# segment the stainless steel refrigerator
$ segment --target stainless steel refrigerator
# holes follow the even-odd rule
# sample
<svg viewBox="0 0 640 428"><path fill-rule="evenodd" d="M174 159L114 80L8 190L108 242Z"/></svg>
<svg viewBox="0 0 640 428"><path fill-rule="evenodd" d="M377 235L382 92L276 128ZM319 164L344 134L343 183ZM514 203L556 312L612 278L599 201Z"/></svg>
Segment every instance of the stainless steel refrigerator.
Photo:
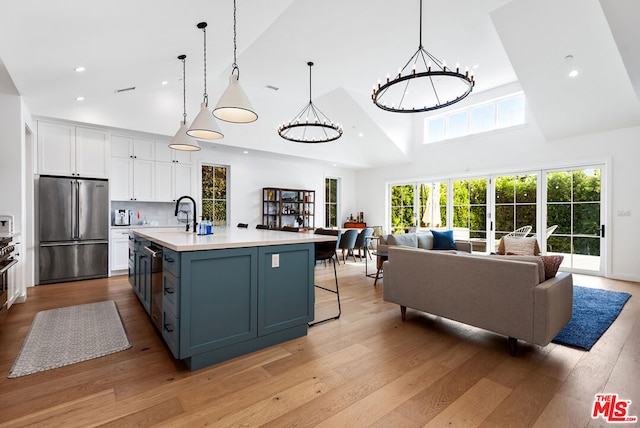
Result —
<svg viewBox="0 0 640 428"><path fill-rule="evenodd" d="M108 180L63 177L40 176L38 190L39 232L39 284L43 284L84 279L104 277L108 276L109 201Z"/></svg>

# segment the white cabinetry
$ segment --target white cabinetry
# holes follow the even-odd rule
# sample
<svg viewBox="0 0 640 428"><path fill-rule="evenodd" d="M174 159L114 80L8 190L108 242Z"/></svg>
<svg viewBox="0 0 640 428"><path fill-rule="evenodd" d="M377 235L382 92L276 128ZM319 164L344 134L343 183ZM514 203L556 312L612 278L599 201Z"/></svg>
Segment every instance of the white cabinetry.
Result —
<svg viewBox="0 0 640 428"><path fill-rule="evenodd" d="M105 131L62 124L38 121L38 173L44 175L71 176L101 178L109 178L109 133Z"/></svg>
<svg viewBox="0 0 640 428"><path fill-rule="evenodd" d="M176 201L180 196L187 195L193 196L193 170L191 152L173 150L169 148L167 143L156 143L156 150L155 177L155 196L157 201Z"/></svg>
<svg viewBox="0 0 640 428"><path fill-rule="evenodd" d="M130 228L122 229L111 229L111 255L110 259L111 269L111 274L119 274L128 269L129 251L129 244L128 246Z"/></svg>
<svg viewBox="0 0 640 428"><path fill-rule="evenodd" d="M131 200L154 201L154 168L155 142L153 141L113 135L111 153L111 200Z"/></svg>

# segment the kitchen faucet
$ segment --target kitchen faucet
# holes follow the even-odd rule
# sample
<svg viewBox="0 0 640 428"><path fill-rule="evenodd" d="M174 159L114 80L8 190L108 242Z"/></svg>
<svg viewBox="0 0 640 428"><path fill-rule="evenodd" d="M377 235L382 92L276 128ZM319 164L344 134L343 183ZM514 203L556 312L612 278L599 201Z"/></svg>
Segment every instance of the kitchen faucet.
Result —
<svg viewBox="0 0 640 428"><path fill-rule="evenodd" d="M182 199L190 199L193 205L193 232L197 233L197 212L196 203L194 199L192 197L188 196L183 196L179 197L176 203L175 212L174 216L177 216L179 211L179 205ZM186 232L189 232L189 224L187 221L186 228Z"/></svg>

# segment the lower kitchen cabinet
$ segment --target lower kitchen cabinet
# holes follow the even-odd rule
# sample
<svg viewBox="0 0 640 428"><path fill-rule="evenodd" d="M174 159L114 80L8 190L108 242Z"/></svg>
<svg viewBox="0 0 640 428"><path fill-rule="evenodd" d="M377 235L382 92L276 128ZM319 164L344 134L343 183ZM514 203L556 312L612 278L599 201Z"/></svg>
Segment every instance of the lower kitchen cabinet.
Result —
<svg viewBox="0 0 640 428"><path fill-rule="evenodd" d="M130 229L119 229L111 229L111 244L110 265L111 274L117 274L127 270L129 257L129 237Z"/></svg>
<svg viewBox="0 0 640 428"><path fill-rule="evenodd" d="M129 234L132 239L129 242L129 250L131 254L129 261L129 281L147 313L150 314L151 310L151 260L150 256L144 253L143 249L145 245L150 245L150 241L139 238L133 234Z"/></svg>
<svg viewBox="0 0 640 428"><path fill-rule="evenodd" d="M313 320L314 294L313 285L314 243L179 252L165 248L163 253L162 336L174 356L183 361L192 371L244 354L302 336L306 335L309 321ZM275 253L279 256L279 263L273 263ZM142 261L138 266L145 269Z"/></svg>

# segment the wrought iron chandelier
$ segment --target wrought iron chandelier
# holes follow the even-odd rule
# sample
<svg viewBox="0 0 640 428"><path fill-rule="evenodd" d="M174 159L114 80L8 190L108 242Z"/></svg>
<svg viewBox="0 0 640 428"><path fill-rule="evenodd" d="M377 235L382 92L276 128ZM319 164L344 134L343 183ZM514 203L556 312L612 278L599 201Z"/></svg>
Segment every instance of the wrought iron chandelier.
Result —
<svg viewBox="0 0 640 428"><path fill-rule="evenodd" d="M308 62L309 70L309 102L292 120L287 123L283 123L278 129L278 134L283 138L290 141L304 143L321 143L333 141L341 137L343 133L343 129L339 124L332 121L319 109L313 103L311 93L311 69L314 64L313 62Z"/></svg>
<svg viewBox="0 0 640 428"><path fill-rule="evenodd" d="M187 134L188 125L187 124L186 101L186 65L185 63L186 55L181 55L177 57L182 63L182 71L183 75L182 79L183 85L183 119L177 132L170 142L169 147L176 150L189 151L198 151L201 149L196 139Z"/></svg>
<svg viewBox="0 0 640 428"><path fill-rule="evenodd" d="M457 64L455 70L447 67L445 62L441 61L423 48L422 41L422 0L420 0L420 32L418 49L405 65L392 79L388 73L385 82L380 81L373 87L372 99L375 105L384 110L394 112L407 113L424 112L447 107L464 99L472 90L475 84L474 75L470 73L468 67L462 74Z"/></svg>

